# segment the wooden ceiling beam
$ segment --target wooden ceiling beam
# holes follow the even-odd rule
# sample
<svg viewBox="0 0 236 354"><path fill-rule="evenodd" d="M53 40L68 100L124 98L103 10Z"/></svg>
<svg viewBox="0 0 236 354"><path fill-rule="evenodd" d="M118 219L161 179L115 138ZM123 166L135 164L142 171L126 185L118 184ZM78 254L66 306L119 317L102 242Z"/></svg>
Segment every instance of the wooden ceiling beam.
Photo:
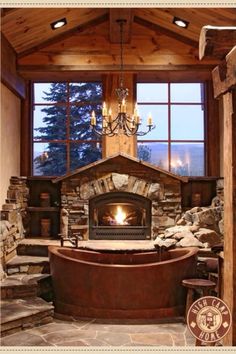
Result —
<svg viewBox="0 0 236 354"><path fill-rule="evenodd" d="M24 77L29 77L29 75L33 75L38 72L51 73L56 72L60 73L61 72L85 72L83 71L90 72L118 72L121 70L113 65L51 65L18 65L17 69L20 74ZM182 64L178 65L170 65L172 66L164 65L126 65L124 71L128 73L129 72L141 72L139 71L148 72L152 72L169 70L174 71L193 71L193 65ZM203 65L194 65L194 70L196 71L198 70L204 72L211 72L215 65L209 64L205 64Z"/></svg>
<svg viewBox="0 0 236 354"><path fill-rule="evenodd" d="M199 44L199 58L200 60L207 56L210 56L219 59L223 59L236 43L236 27L223 27L207 26L203 26L200 33Z"/></svg>
<svg viewBox="0 0 236 354"><path fill-rule="evenodd" d="M89 28L99 25L99 24L103 23L109 19L109 15L108 14L104 14L104 15L98 17L83 24L79 26L74 27L67 31L53 37L39 44L19 53L18 52L17 58L19 59L23 57L27 56L40 50L48 46L59 42L68 38L77 33L81 33Z"/></svg>
<svg viewBox="0 0 236 354"><path fill-rule="evenodd" d="M121 9L113 8L109 10L109 16L110 38L110 42L113 43L120 43L120 30L119 25L116 21L121 19L126 20L126 22L123 28L124 29L123 34L123 42L126 43L130 43L131 39L132 28L133 16L133 11L132 9L124 8Z"/></svg>
<svg viewBox="0 0 236 354"><path fill-rule="evenodd" d="M196 48L198 48L198 42L193 40L189 38L174 32L168 29L158 25L152 22L146 20L140 17L136 16L134 16L134 22L143 26L158 33L160 33L170 37L176 40L193 47Z"/></svg>
<svg viewBox="0 0 236 354"><path fill-rule="evenodd" d="M216 66L212 72L212 76L214 91L214 97L217 98L224 94L228 91L233 88L236 88L236 73L235 69L236 57L236 45L226 56L224 60L217 67Z"/></svg>

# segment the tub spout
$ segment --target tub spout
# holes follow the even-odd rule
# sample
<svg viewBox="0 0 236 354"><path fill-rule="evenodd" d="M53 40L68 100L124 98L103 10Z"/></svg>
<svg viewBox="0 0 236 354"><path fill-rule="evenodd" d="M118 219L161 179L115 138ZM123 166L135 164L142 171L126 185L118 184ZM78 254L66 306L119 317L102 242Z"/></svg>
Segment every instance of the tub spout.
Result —
<svg viewBox="0 0 236 354"><path fill-rule="evenodd" d="M78 245L79 241L83 240L83 238L80 233L75 233L73 237L66 237L62 234L59 234L61 243L61 248L62 246L63 248L65 240L66 241L68 241L74 246L76 247L74 248L78 248Z"/></svg>

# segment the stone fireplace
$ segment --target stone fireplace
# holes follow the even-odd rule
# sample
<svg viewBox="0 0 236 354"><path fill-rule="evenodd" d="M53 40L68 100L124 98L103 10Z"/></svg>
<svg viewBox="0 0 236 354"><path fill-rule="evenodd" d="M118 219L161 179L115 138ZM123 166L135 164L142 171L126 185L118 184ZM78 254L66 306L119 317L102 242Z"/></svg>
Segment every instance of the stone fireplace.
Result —
<svg viewBox="0 0 236 354"><path fill-rule="evenodd" d="M76 233L80 233L84 239L109 240L107 239L125 240L134 239L139 240L152 239L169 227L174 226L182 211L181 206L181 183L188 181L184 178L170 173L150 164L124 154L118 154L101 160L81 168L71 173L53 180L55 184L61 182L61 206L63 210L66 209L68 213L68 235L71 236Z"/></svg>

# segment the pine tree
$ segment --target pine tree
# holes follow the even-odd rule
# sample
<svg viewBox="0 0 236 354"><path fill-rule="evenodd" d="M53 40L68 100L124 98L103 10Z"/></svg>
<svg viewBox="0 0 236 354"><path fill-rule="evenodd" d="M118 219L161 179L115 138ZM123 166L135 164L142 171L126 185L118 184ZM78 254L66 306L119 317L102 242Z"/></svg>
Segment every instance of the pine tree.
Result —
<svg viewBox="0 0 236 354"><path fill-rule="evenodd" d="M66 170L67 150L69 155L70 165L69 169L72 170L95 161L101 157L101 149L98 147L99 143L99 139L92 131L90 127L90 120L92 109L96 114L98 123L101 122L101 110L102 88L101 83L75 83L67 85L66 83L52 83L48 92L44 92L44 100L52 104L40 110L45 114L43 118L44 127L35 128L36 133L34 139L38 140L49 141L47 150L41 155L34 159L35 166L42 175L61 175L70 172ZM69 140L69 144L66 144L65 140ZM69 121L69 127L66 126Z"/></svg>

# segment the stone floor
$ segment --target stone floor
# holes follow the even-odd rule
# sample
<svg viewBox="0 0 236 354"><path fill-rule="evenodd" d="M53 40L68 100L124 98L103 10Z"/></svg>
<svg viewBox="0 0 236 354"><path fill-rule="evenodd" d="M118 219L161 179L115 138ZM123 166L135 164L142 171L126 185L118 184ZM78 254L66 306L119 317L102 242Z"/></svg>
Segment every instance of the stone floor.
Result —
<svg viewBox="0 0 236 354"><path fill-rule="evenodd" d="M2 346L48 346L52 347L71 346L106 346L110 347L115 346L121 347L132 346L165 346L169 347L182 346L194 346L195 341L193 336L189 332L185 325L181 323L159 324L143 322L142 324L128 321L123 322L119 321L85 320L71 318L70 320L56 319L51 323L13 334L2 338L1 343Z"/></svg>

